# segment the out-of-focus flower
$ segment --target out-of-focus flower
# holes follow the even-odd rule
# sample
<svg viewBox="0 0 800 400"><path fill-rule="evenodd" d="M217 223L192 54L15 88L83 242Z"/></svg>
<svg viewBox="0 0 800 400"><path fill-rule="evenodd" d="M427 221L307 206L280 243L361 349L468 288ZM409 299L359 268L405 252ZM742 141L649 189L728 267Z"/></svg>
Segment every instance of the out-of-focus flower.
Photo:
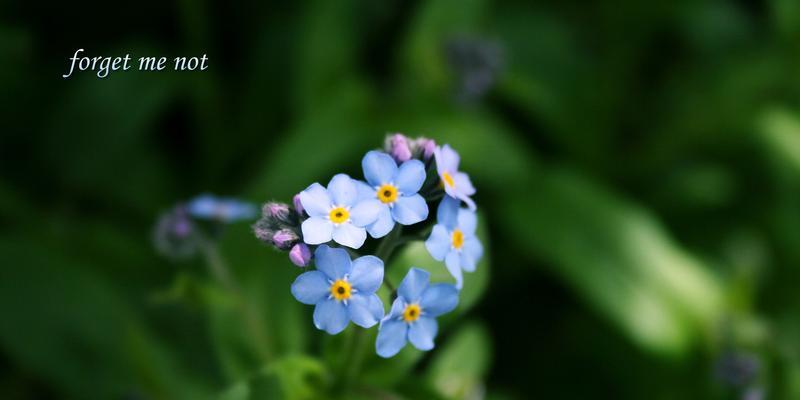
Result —
<svg viewBox="0 0 800 400"><path fill-rule="evenodd" d="M742 396L742 400L762 400L766 397L763 389L759 387L754 387L746 390Z"/></svg>
<svg viewBox="0 0 800 400"><path fill-rule="evenodd" d="M398 133L387 136L384 147L387 153L391 155L397 163L402 163L411 159L412 157L412 151L409 140L405 135Z"/></svg>
<svg viewBox="0 0 800 400"><path fill-rule="evenodd" d="M372 327L383 317L384 311L380 298L375 294L383 280L384 268L383 261L374 256L364 256L351 261L347 251L341 248L331 248L325 244L315 250L315 263L318 270L306 272L300 275L291 286L292 295L302 303L315 306L313 318L316 327L330 334L336 334L344 330L350 321L364 328Z"/></svg>
<svg viewBox="0 0 800 400"><path fill-rule="evenodd" d="M328 185L327 189L318 183L314 183L300 193L300 199L303 207L310 217L302 223L303 240L308 244L313 245L325 243L333 240L342 245L357 249L361 247L366 239L366 227L374 222L378 215L380 203L368 201L360 201L355 181L345 174L338 174L332 178Z"/></svg>
<svg viewBox="0 0 800 400"><path fill-rule="evenodd" d="M474 201L470 198L476 191L467 174L459 171L460 157L456 151L451 148L447 143L441 147L437 147L434 152L438 174L441 178L442 184L447 195L460 200L464 201L471 210L475 210L476 207Z"/></svg>
<svg viewBox="0 0 800 400"><path fill-rule="evenodd" d="M153 239L156 250L161 254L173 258L186 258L195 254L200 247L200 241L196 231L196 227L189 215L184 205L178 205L160 216L155 227L153 235Z"/></svg>
<svg viewBox="0 0 800 400"><path fill-rule="evenodd" d="M453 285L442 283L429 285L429 273L424 270L412 267L398 288L398 296L393 303L390 313L381 321L376 342L376 351L379 356L387 358L396 355L405 345L408 340L413 346L420 350L427 351L434 348L434 340L438 331L438 325L435 318L454 309L457 305L459 292Z"/></svg>
<svg viewBox="0 0 800 400"><path fill-rule="evenodd" d="M311 260L311 253L309 247L304 243L297 243L290 249L289 255L290 261L294 264L299 267L305 267L309 265Z"/></svg>
<svg viewBox="0 0 800 400"><path fill-rule="evenodd" d="M757 357L752 354L740 352L725 352L717 361L715 367L715 374L718 379L731 386L738 387L743 387L751 383L756 377L760 369L760 363Z"/></svg>
<svg viewBox="0 0 800 400"><path fill-rule="evenodd" d="M445 46L445 52L447 60L457 79L457 87L459 99L466 102L476 101L480 98L494 86L498 76L502 70L505 62L503 49L498 43L482 39L459 37L448 41Z"/></svg>
<svg viewBox="0 0 800 400"><path fill-rule="evenodd" d="M231 198L219 198L212 195L205 194L192 199L187 205L188 212L192 217L200 219L212 220L224 223L230 223L242 220L247 220L255 218L256 214L256 207L252 204Z"/></svg>
<svg viewBox="0 0 800 400"><path fill-rule="evenodd" d="M434 259L445 262L447 269L456 280L459 290L463 284L462 270L469 272L474 271L477 263L483 254L483 248L475 233L477 225L477 218L474 212L460 207L458 200L445 196L438 207L437 216L438 224L434 226L431 234L424 244Z"/></svg>
<svg viewBox="0 0 800 400"><path fill-rule="evenodd" d="M369 203L378 210L375 221L366 227L371 236L378 238L384 236L390 232L395 225L395 221L403 225L411 225L425 220L429 213L427 204L422 196L417 193L424 183L426 176L424 164L418 160L409 160L401 164L399 168L393 159L385 153L377 151L369 151L362 160L362 167L367 183L357 181L359 196L364 203Z"/></svg>

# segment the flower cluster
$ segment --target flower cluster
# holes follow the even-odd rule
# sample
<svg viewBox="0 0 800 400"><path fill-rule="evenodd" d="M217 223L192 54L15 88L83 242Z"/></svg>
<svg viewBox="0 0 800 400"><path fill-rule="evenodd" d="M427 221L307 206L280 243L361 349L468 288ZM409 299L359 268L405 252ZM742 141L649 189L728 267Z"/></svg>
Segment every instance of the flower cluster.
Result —
<svg viewBox="0 0 800 400"><path fill-rule="evenodd" d="M291 286L291 294L303 304L314 305L313 322L317 328L331 334L339 334L351 322L363 328L379 327L375 350L382 358L396 355L409 342L416 348L426 351L433 348L438 326L435 318L455 309L463 283L463 271L473 272L483 253L483 248L476 235L477 220L475 203L472 198L476 191L467 174L459 170L460 157L449 145L437 146L433 140L425 138L411 139L401 134L392 134L386 138L383 149L366 152L361 161L361 180L342 173L334 175L327 184L313 183L296 195L291 205L271 202L264 205L261 219L253 226L255 237L279 250L288 251L290 260L297 266L306 267L313 263L316 268L302 273ZM430 273L412 266L394 293L395 298L387 315L382 299L377 294L382 285L393 288L383 271L397 245L416 239L425 240L425 245L433 259L444 263L456 283L430 283ZM368 238L377 239L374 255L361 255L358 250L369 247ZM429 218L431 207L436 207L436 218Z"/></svg>

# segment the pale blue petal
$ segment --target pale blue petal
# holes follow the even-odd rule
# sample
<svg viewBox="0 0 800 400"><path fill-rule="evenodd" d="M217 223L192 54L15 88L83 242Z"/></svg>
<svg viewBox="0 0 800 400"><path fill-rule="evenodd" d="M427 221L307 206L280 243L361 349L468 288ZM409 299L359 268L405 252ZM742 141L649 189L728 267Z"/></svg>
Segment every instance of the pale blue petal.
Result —
<svg viewBox="0 0 800 400"><path fill-rule="evenodd" d="M419 304L424 315L430 317L436 317L442 314L452 311L457 306L459 299L459 292L453 284L437 283L429 286L423 294Z"/></svg>
<svg viewBox="0 0 800 400"><path fill-rule="evenodd" d="M304 242L308 244L315 245L328 242L332 239L333 225L329 220L319 217L310 217L302 223L301 228Z"/></svg>
<svg viewBox="0 0 800 400"><path fill-rule="evenodd" d="M214 196L207 194L203 194L192 199L187 206L189 214L196 218L211 218L214 216L217 204L216 198Z"/></svg>
<svg viewBox="0 0 800 400"><path fill-rule="evenodd" d="M319 271L310 271L299 275L291 286L291 293L299 302L310 305L316 304L325 299L330 293L330 284L325 274Z"/></svg>
<svg viewBox="0 0 800 400"><path fill-rule="evenodd" d="M376 187L391 182L397 171L397 165L391 156L385 153L377 151L371 151L366 154L362 160L362 167L366 180L370 185Z"/></svg>
<svg viewBox="0 0 800 400"><path fill-rule="evenodd" d="M458 215L460 203L457 199L449 196L444 196L437 209L437 222L445 227L450 231L456 228L458 221Z"/></svg>
<svg viewBox="0 0 800 400"><path fill-rule="evenodd" d="M379 322L383 316L383 305L379 297L375 293L366 295L359 293L352 296L348 301L347 307L350 319L355 324L364 328L370 328Z"/></svg>
<svg viewBox="0 0 800 400"><path fill-rule="evenodd" d="M397 297L392 304L390 312L385 318L397 319L401 318L407 304L401 297Z"/></svg>
<svg viewBox="0 0 800 400"><path fill-rule="evenodd" d="M418 192L422 186L426 178L426 173L424 165L420 160L408 160L400 166L394 178L394 184L404 196L409 196Z"/></svg>
<svg viewBox="0 0 800 400"><path fill-rule="evenodd" d="M350 219L353 225L360 227L365 227L375 222L380 214L385 205L376 199L370 199L368 200L364 200L358 201L354 207L350 211Z"/></svg>
<svg viewBox="0 0 800 400"><path fill-rule="evenodd" d="M367 255L355 259L352 264L352 269L349 276L349 281L360 293L365 294L374 293L380 286L383 281L384 273L384 262L379 258L371 255Z"/></svg>
<svg viewBox="0 0 800 400"><path fill-rule="evenodd" d="M443 172L447 172L452 173L458 170L458 166L460 162L460 157L447 143L441 147L437 147L434 152L434 156L437 164L437 169L440 175Z"/></svg>
<svg viewBox="0 0 800 400"><path fill-rule="evenodd" d="M483 255L483 247L479 240L475 237L471 237L465 240L462 250L461 261L462 265L461 266L465 271L470 272L474 271L477 263Z"/></svg>
<svg viewBox="0 0 800 400"><path fill-rule="evenodd" d="M391 210L394 220L403 225L411 225L422 221L426 219L428 215L428 207L423 197L418 194L408 197L402 196L398 198Z"/></svg>
<svg viewBox="0 0 800 400"><path fill-rule="evenodd" d="M428 286L429 278L430 274L426 271L421 269L412 267L399 285L398 290L398 294L403 297L406 302L413 303L418 301L425 290Z"/></svg>
<svg viewBox="0 0 800 400"><path fill-rule="evenodd" d="M356 187L358 195L358 201L369 199L377 199L377 193L375 188L369 185L365 182L358 180L353 180Z"/></svg>
<svg viewBox="0 0 800 400"><path fill-rule="evenodd" d="M434 226L430 236L425 242L425 246L433 258L438 261L443 261L451 247L451 238L446 229L443 225L438 224Z"/></svg>
<svg viewBox="0 0 800 400"><path fill-rule="evenodd" d="M423 316L411 324L410 325L408 333L408 340L418 349L424 351L431 350L434 346L434 338L436 337L438 330L438 325L435 319Z"/></svg>
<svg viewBox="0 0 800 400"><path fill-rule="evenodd" d="M469 196L475 194L476 190L471 182L470 178L466 173L462 172L457 172L453 178L454 180L455 187L459 192Z"/></svg>
<svg viewBox="0 0 800 400"><path fill-rule="evenodd" d="M330 211L332 205L331 200L326 189L318 183L314 183L300 193L300 200L306 213L312 217L327 217Z"/></svg>
<svg viewBox="0 0 800 400"><path fill-rule="evenodd" d="M406 344L408 326L403 322L393 319L384 319L381 324L376 341L376 351L379 356L386 358L396 355Z"/></svg>
<svg viewBox="0 0 800 400"><path fill-rule="evenodd" d="M338 279L342 279L345 275L350 273L352 268L352 264L349 256L346 250L341 248L332 248L326 245L322 245L317 248L315 252L315 264L318 270L324 273L329 279L334 281Z"/></svg>
<svg viewBox="0 0 800 400"><path fill-rule="evenodd" d="M465 237L469 237L474 235L476 230L477 224L477 217L475 212L465 209L460 209L458 212L458 228L461 230Z"/></svg>
<svg viewBox="0 0 800 400"><path fill-rule="evenodd" d="M337 334L345 329L349 321L347 309L343 303L332 299L326 299L316 305L313 315L314 324L318 329L323 330L332 335Z"/></svg>
<svg viewBox="0 0 800 400"><path fill-rule="evenodd" d="M334 241L342 245L356 249L360 248L366 240L366 230L362 227L357 227L350 223L344 223L334 227L332 236Z"/></svg>
<svg viewBox="0 0 800 400"><path fill-rule="evenodd" d="M335 206L351 206L355 204L358 196L357 188L352 179L347 174L336 174L331 180L328 185L328 192L331 197L332 201Z"/></svg>
<svg viewBox="0 0 800 400"><path fill-rule="evenodd" d="M368 231L373 238L380 238L386 235L394 228L395 222L390 209L388 205L382 204L382 207L375 222L367 227Z"/></svg>
<svg viewBox="0 0 800 400"><path fill-rule="evenodd" d="M447 255L445 259L445 264L447 269L450 273L456 280L456 288L460 290L463 285L463 280L462 271L460 263L460 253L455 250L451 250Z"/></svg>

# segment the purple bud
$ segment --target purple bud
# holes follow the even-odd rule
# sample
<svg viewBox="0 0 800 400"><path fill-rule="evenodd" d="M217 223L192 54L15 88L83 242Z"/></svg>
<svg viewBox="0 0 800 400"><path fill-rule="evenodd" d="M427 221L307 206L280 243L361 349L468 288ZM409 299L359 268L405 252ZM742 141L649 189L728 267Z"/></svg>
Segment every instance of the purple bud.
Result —
<svg viewBox="0 0 800 400"><path fill-rule="evenodd" d="M304 267L309 265L311 258L311 253L309 247L304 243L298 243L292 247L289 253L289 258L292 263L299 267Z"/></svg>
<svg viewBox="0 0 800 400"><path fill-rule="evenodd" d="M304 207L303 209L302 203L300 199L300 195L299 193L294 196L293 200L293 204L295 209L298 214L298 215L302 216L304 212Z"/></svg>
<svg viewBox="0 0 800 400"><path fill-rule="evenodd" d="M278 249L283 250L288 250L292 245L296 243L299 238L297 234L290 230L283 229L277 232L272 236L272 242Z"/></svg>
<svg viewBox="0 0 800 400"><path fill-rule="evenodd" d="M405 135L399 133L392 135L388 138L387 149L391 156L399 163L405 162L412 158L412 154L408 139Z"/></svg>
<svg viewBox="0 0 800 400"><path fill-rule="evenodd" d="M287 204L281 203L270 202L263 205L262 213L266 217L270 217L277 220L282 221L287 221L289 214L289 208Z"/></svg>
<svg viewBox="0 0 800 400"><path fill-rule="evenodd" d="M435 140L421 137L416 140L416 146L420 149L422 156L423 160L427 161L433 156L436 145Z"/></svg>
<svg viewBox="0 0 800 400"><path fill-rule="evenodd" d="M253 228L254 233L257 238L258 239L264 242L269 243L271 242L275 232L263 223L259 222Z"/></svg>

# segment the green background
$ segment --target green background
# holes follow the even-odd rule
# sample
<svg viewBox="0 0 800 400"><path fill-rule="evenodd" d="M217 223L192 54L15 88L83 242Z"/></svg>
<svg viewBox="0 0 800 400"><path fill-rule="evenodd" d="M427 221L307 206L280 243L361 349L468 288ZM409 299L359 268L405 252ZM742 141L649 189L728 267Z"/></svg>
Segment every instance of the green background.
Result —
<svg viewBox="0 0 800 400"><path fill-rule="evenodd" d="M314 1L279 4L189 1L173 2L3 2L0 11L0 389L4 399L270 399L274 398L661 399L735 399L746 389L728 387L715 376L715 361L727 351L747 352L760 360L752 385L774 399L800 399L800 4L793 0L640 2L636 1ZM293 300L288 287L300 270L279 253L255 241L246 222L229 227L219 245L260 325L259 341L249 336L236 299L211 280L201 259L174 263L155 254L150 238L156 216L176 202L207 191L254 201L289 200L297 191L342 171L360 177L360 159L367 150L380 146L387 131L428 136L456 147L475 184L487 257L467 284L460 308L443 320L435 351L424 354L408 348L390 362L377 359L368 344L362 367L350 376L353 328L333 338L312 328L311 309ZM453 38L490 41L502 49L502 65L489 92L467 101L460 97L458 66L448 62L444 48ZM114 72L104 80L87 71L62 79L77 48L92 56L209 56L208 71ZM396 275L411 263L431 263L418 245L397 257Z"/></svg>

